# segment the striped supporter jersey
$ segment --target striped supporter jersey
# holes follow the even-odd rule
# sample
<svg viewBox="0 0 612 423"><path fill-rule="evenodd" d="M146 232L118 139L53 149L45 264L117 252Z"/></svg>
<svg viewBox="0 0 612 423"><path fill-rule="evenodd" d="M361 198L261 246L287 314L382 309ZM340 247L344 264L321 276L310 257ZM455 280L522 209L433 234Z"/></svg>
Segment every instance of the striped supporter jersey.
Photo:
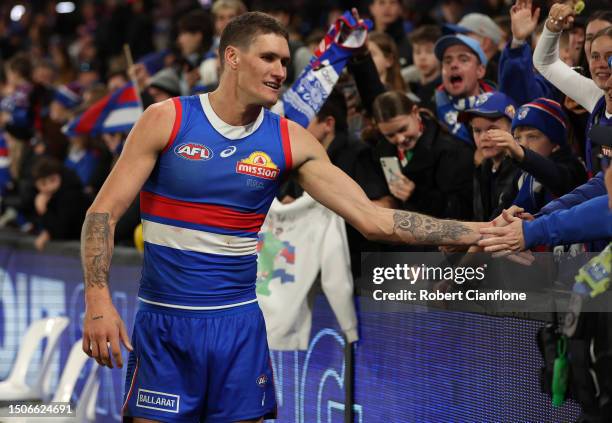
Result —
<svg viewBox="0 0 612 423"><path fill-rule="evenodd" d="M237 127L226 124L214 112L206 95L174 98L176 118L170 139L140 194L141 212L145 245L144 260L139 296L142 301L155 304L188 309L224 308L256 301L255 289L258 233L283 177L291 167L291 154L286 120L263 108L256 121L249 125Z"/></svg>

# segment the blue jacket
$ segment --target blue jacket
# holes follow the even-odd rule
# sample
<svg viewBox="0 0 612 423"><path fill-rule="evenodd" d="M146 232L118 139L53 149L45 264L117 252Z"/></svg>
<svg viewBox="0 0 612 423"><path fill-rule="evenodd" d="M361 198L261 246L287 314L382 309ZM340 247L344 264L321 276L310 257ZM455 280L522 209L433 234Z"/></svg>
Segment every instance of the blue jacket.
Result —
<svg viewBox="0 0 612 423"><path fill-rule="evenodd" d="M592 178L588 181L567 194L546 204L535 217L546 215L558 210L568 209L574 206L596 197L604 195L607 193L604 182L604 176L603 172L599 172Z"/></svg>
<svg viewBox="0 0 612 423"><path fill-rule="evenodd" d="M523 231L526 248L531 248L537 245L557 245L604 240L609 241L612 237L612 213L608 206L608 195L602 195L588 200L565 210L557 210L547 215L542 216L532 221L523 221Z"/></svg>
<svg viewBox="0 0 612 423"><path fill-rule="evenodd" d="M561 92L542 76L535 71L532 60L532 50L527 42L518 48L510 49L510 41L503 50L499 63L498 90L512 98L518 105L522 105L540 97L548 98L560 102L563 100Z"/></svg>

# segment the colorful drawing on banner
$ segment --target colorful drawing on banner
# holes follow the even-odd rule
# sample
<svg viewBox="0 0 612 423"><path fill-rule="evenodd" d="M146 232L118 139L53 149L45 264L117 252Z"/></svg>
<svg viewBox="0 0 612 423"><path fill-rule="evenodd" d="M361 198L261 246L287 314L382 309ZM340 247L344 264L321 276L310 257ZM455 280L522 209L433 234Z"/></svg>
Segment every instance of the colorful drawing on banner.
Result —
<svg viewBox="0 0 612 423"><path fill-rule="evenodd" d="M268 231L259 235L259 240L257 245L258 257L258 262L257 293L263 295L269 296L271 293L269 285L272 280L276 278L280 279L281 284L292 283L296 280L293 273L293 267L295 263L295 247L288 242L278 239L273 233Z"/></svg>

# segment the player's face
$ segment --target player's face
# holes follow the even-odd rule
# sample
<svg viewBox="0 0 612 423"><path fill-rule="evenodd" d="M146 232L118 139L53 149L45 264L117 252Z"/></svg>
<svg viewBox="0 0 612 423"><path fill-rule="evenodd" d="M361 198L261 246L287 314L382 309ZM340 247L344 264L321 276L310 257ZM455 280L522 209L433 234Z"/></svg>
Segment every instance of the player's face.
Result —
<svg viewBox="0 0 612 423"><path fill-rule="evenodd" d="M477 149L481 151L483 158L488 159L502 156L503 152L489 136L488 131L494 129L504 130L505 131L510 132L510 123L508 119L504 117L494 119L477 116L473 118L470 122L474 139Z"/></svg>
<svg viewBox="0 0 612 423"><path fill-rule="evenodd" d="M471 49L464 45L454 45L447 48L443 55L442 68L442 73L443 85L445 89L451 96L460 97L470 96L478 94L478 80L484 77L485 69Z"/></svg>
<svg viewBox="0 0 612 423"><path fill-rule="evenodd" d="M238 69L238 85L242 92L246 93L250 102L266 107L270 107L276 103L280 94L282 85L287 75L287 68L290 58L290 54L288 44L285 38L279 35L270 33L256 36L248 48L240 51L240 63Z"/></svg>
<svg viewBox="0 0 612 423"><path fill-rule="evenodd" d="M591 47L591 54L589 60L589 67L593 80L600 89L605 89L605 85L611 75L611 72L607 62L608 58L612 55L612 37L606 36L600 36L593 41Z"/></svg>
<svg viewBox="0 0 612 423"><path fill-rule="evenodd" d="M379 122L377 125L378 129L387 140L401 150L406 151L412 150L415 147L418 140L422 134L422 126L418 117L418 113L415 107L412 113L399 115L385 122Z"/></svg>

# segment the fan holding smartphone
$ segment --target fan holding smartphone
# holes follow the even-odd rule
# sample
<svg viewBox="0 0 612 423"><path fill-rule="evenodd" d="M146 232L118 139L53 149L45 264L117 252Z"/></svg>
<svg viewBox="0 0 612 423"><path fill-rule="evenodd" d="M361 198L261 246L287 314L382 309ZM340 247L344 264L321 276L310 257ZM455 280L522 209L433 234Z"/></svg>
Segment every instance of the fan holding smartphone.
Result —
<svg viewBox="0 0 612 423"><path fill-rule="evenodd" d="M472 213L472 203L473 147L452 138L437 122L431 114L418 108L416 104L403 93L398 91L389 91L379 95L373 103L372 107L374 119L380 136L376 148L385 177L391 193L402 205L406 209L445 218L468 219Z"/></svg>

